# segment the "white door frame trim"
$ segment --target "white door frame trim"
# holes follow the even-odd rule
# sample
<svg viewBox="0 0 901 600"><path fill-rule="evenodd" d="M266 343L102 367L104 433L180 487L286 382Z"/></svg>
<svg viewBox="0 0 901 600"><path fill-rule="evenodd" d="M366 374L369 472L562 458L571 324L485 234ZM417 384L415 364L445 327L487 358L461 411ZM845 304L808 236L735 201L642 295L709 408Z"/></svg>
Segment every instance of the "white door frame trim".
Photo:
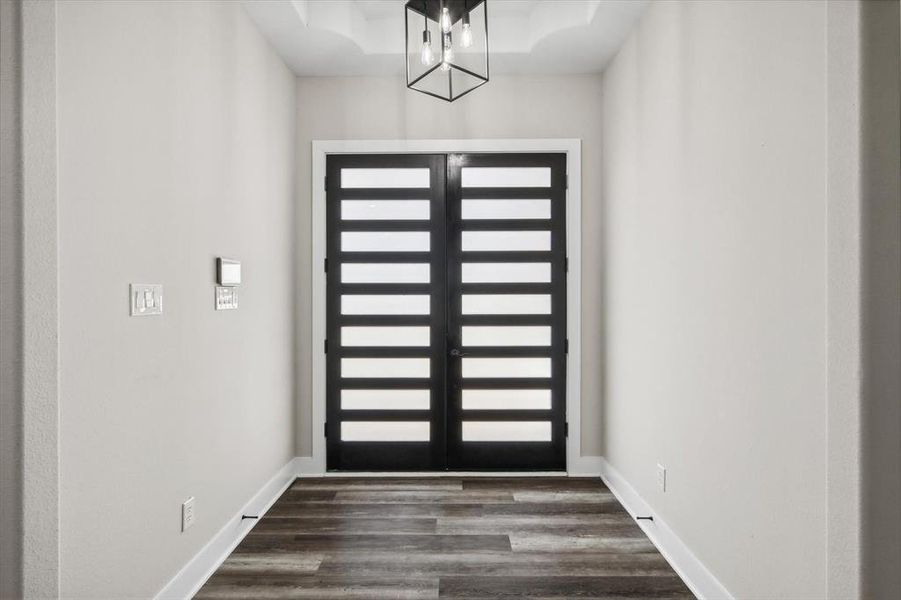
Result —
<svg viewBox="0 0 901 600"><path fill-rule="evenodd" d="M593 460L583 460L581 453L581 152L581 139L519 139L487 140L471 139L464 140L312 140L311 196L312 200L312 273L311 282L312 304L311 326L312 370L312 459L303 463L310 469L304 475L324 474L326 469L326 442L323 434L326 417L326 356L320 349L326 337L326 276L323 266L326 255L326 193L324 187L326 172L326 156L330 154L449 153L524 153L561 152L567 154L566 239L569 268L567 280L567 337L570 345L567 358L566 407L569 435L566 445L568 475L597 475Z"/></svg>

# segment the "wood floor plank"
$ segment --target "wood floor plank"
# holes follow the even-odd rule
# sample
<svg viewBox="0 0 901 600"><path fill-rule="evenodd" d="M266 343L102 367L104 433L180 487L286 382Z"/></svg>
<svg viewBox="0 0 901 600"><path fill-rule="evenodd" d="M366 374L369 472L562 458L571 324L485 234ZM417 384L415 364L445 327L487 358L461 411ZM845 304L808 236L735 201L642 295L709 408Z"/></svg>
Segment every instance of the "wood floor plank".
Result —
<svg viewBox="0 0 901 600"><path fill-rule="evenodd" d="M524 526L540 524L553 525L580 525L587 526L611 524L628 524L638 529L637 524L627 512L617 512L592 513L580 514L534 514L510 515L502 514L492 515L482 518L485 515L471 516L444 516L438 518L449 523L470 523L475 524L479 523L502 524L513 526Z"/></svg>
<svg viewBox="0 0 901 600"><path fill-rule="evenodd" d="M317 571L322 575L348 573L370 576L399 576L424 577L446 575L517 576L673 576L672 569L659 553L614 554L610 553L575 553L571 554L541 553L483 553L477 554L441 553L376 554L352 551L325 555Z"/></svg>
<svg viewBox="0 0 901 600"><path fill-rule="evenodd" d="M318 570L323 559L324 555L319 553L313 553L307 554L303 553L281 554L270 553L248 554L233 553L220 566L217 573L222 574L245 574L257 577L288 573L310 573Z"/></svg>
<svg viewBox="0 0 901 600"><path fill-rule="evenodd" d="M417 533L432 534L436 533L437 519L432 518L408 519L384 518L349 519L337 517L295 519L267 518L261 520L248 535L272 534L295 535L375 533L386 534L412 534Z"/></svg>
<svg viewBox="0 0 901 600"><path fill-rule="evenodd" d="M410 534L385 535L379 534L316 534L291 536L261 533L247 536L238 547L241 552L330 552L351 551L420 552L458 552L507 551L511 550L511 543L507 535L444 535Z"/></svg>
<svg viewBox="0 0 901 600"><path fill-rule="evenodd" d="M439 598L529 598L536 599L605 598L651 598L660 599L693 598L690 592L677 576L628 577L501 577L473 576L467 577L450 576L439 578Z"/></svg>
<svg viewBox="0 0 901 600"><path fill-rule="evenodd" d="M436 532L442 534L511 534L523 535L530 534L547 534L572 537L589 536L600 536L644 538L644 532L633 522L622 517L612 521L591 523L585 518L576 523L556 522L554 518L544 519L538 517L513 519L505 518L493 519L483 517L479 518L438 518Z"/></svg>
<svg viewBox="0 0 901 600"><path fill-rule="evenodd" d="M581 491L565 491L531 490L527 491L517 490L512 492L513 497L515 502L546 503L582 503L586 502L595 503L607 503L616 502L615 498L609 491L603 490Z"/></svg>
<svg viewBox="0 0 901 600"><path fill-rule="evenodd" d="M299 479L291 486L290 490L303 491L400 491L463 491L463 479L441 478L378 478L374 477L366 478L362 477L354 478L334 478L306 479Z"/></svg>
<svg viewBox="0 0 901 600"><path fill-rule="evenodd" d="M545 477L500 477L494 478L484 477L463 478L462 485L464 490L481 491L543 490L550 491L607 491L607 488L601 480L597 478Z"/></svg>
<svg viewBox="0 0 901 600"><path fill-rule="evenodd" d="M468 492L464 491L456 492L432 491L339 491L331 501L337 503L385 503L389 504L398 503L470 503L474 502L482 504L511 503L515 501L511 493L505 492Z"/></svg>
<svg viewBox="0 0 901 600"><path fill-rule="evenodd" d="M483 504L438 504L412 503L343 503L341 504L275 504L267 513L266 517L293 518L324 517L365 518L390 517L395 518L427 518L456 516L461 517L475 517L483 514Z"/></svg>
<svg viewBox="0 0 901 600"><path fill-rule="evenodd" d="M575 552L610 552L619 553L642 552L655 552L657 548L645 537L614 537L606 535L575 536L567 535L527 534L513 534L509 536L511 545L514 552L556 552L560 553Z"/></svg>
<svg viewBox="0 0 901 600"><path fill-rule="evenodd" d="M487 517L499 515L552 515L575 514L627 514L615 498L608 501L585 503L574 503L556 502L552 503L540 502L520 502L505 504L484 504L481 513Z"/></svg>
<svg viewBox="0 0 901 600"><path fill-rule="evenodd" d="M216 573L194 598L202 600L245 600L249 599L280 600L308 598L315 599L416 599L433 599L438 597L438 581L434 578L427 579L406 577L387 578L383 577L331 576L310 575L294 576L271 576L264 579L221 575Z"/></svg>

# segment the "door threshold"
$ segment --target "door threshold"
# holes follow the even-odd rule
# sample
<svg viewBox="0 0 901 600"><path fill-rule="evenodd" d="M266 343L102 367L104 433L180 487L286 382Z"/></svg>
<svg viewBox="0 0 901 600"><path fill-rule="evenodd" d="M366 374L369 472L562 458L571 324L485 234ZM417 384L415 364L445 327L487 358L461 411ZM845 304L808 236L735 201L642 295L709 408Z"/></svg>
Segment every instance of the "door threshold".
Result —
<svg viewBox="0 0 901 600"><path fill-rule="evenodd" d="M302 474L298 477L356 477L365 478L370 477L375 478L379 477L430 478L438 478L451 477L455 478L466 477L564 477L568 476L567 470L559 471L500 471L496 472L484 471L357 471L330 471L322 474L310 475Z"/></svg>

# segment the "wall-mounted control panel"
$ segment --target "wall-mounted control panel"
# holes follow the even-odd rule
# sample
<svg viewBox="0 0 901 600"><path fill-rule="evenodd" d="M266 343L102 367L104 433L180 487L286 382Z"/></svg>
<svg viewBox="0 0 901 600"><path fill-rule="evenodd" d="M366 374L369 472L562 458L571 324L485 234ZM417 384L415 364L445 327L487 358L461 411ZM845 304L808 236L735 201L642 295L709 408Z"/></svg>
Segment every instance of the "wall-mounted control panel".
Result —
<svg viewBox="0 0 901 600"><path fill-rule="evenodd" d="M218 285L215 289L215 310L234 310L238 308L237 286L241 284L241 263L237 260L220 257L216 259L217 271L217 281Z"/></svg>
<svg viewBox="0 0 901 600"><path fill-rule="evenodd" d="M219 286L236 286L241 284L241 262L236 260L221 257L217 259L217 278Z"/></svg>
<svg viewBox="0 0 901 600"><path fill-rule="evenodd" d="M160 284L130 284L129 288L130 300L130 316L150 316L161 315L163 311L163 286Z"/></svg>
<svg viewBox="0 0 901 600"><path fill-rule="evenodd" d="M233 287L220 286L216 286L215 291L215 310L233 310L238 308L237 288Z"/></svg>

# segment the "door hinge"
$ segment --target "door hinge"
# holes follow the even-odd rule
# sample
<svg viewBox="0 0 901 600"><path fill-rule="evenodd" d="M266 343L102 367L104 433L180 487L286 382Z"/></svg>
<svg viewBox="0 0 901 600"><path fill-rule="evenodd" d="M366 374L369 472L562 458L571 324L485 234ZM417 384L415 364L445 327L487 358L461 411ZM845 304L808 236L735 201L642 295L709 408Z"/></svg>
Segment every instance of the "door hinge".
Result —
<svg viewBox="0 0 901 600"><path fill-rule="evenodd" d="M569 185L568 184L568 174L565 174L564 177L564 188L568 190Z"/></svg>
<svg viewBox="0 0 901 600"><path fill-rule="evenodd" d="M328 178L326 175L324 178L324 190L327 191L328 191Z"/></svg>
<svg viewBox="0 0 901 600"><path fill-rule="evenodd" d="M564 422L564 433L565 437L568 437L569 435L569 425L567 421L565 424Z"/></svg>
<svg viewBox="0 0 901 600"><path fill-rule="evenodd" d="M569 342L568 338L566 338L564 344L564 348L565 354L568 354L569 352Z"/></svg>
<svg viewBox="0 0 901 600"><path fill-rule="evenodd" d="M328 341L326 338L324 341L324 353L328 354Z"/></svg>
<svg viewBox="0 0 901 600"><path fill-rule="evenodd" d="M564 268L566 273L570 272L569 271L569 261L568 257L565 257L564 262Z"/></svg>
<svg viewBox="0 0 901 600"><path fill-rule="evenodd" d="M328 424L326 421L324 424L324 437L328 437Z"/></svg>
<svg viewBox="0 0 901 600"><path fill-rule="evenodd" d="M328 273L328 260L326 257L324 260L324 272Z"/></svg>

